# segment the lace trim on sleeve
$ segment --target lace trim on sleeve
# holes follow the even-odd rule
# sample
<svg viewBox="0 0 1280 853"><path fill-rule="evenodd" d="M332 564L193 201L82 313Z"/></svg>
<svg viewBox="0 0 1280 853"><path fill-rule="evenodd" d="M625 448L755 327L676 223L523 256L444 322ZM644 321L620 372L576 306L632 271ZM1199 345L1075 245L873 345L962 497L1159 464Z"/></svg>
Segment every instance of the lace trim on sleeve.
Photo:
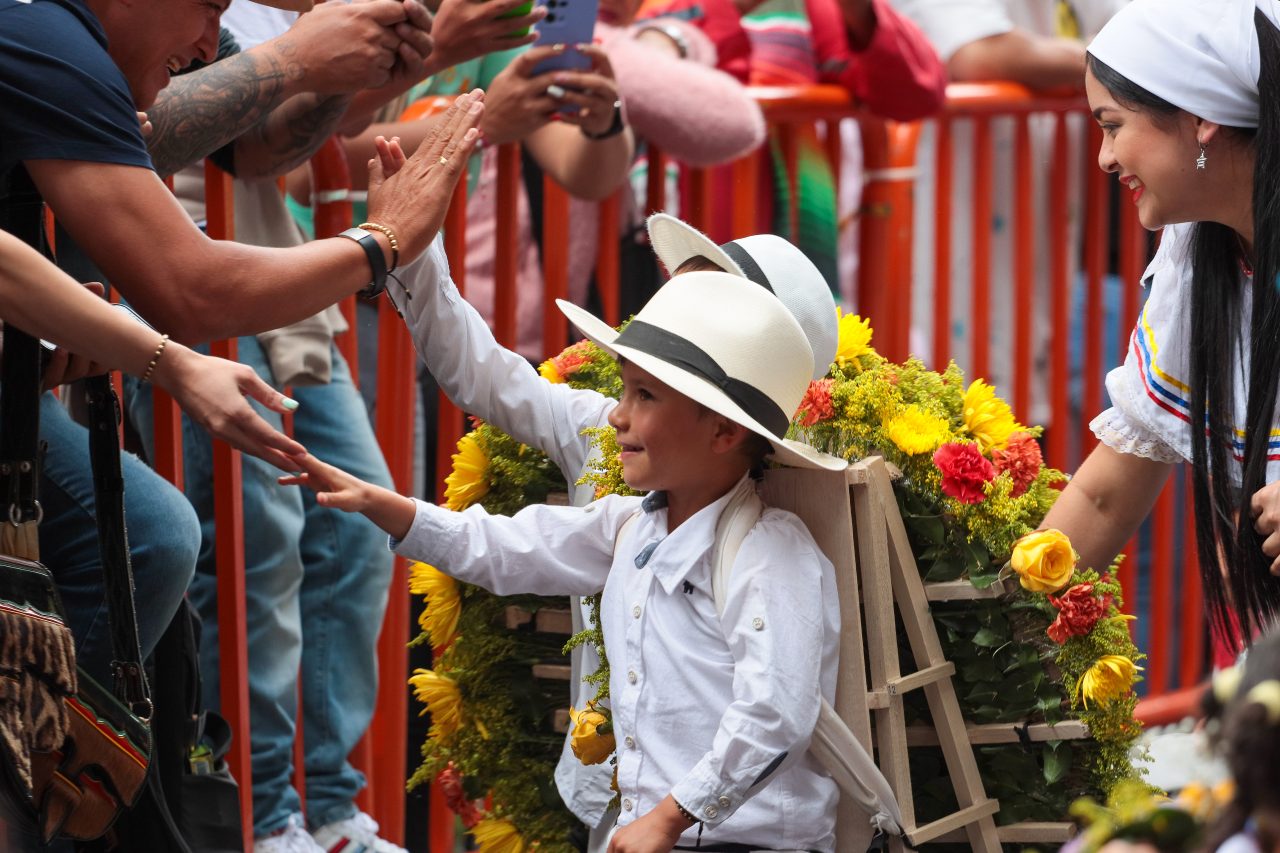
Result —
<svg viewBox="0 0 1280 853"><path fill-rule="evenodd" d="M1186 461L1179 453L1156 434L1130 419L1119 409L1114 407L1104 411L1090 423L1090 429L1103 444L1120 453L1134 455L1163 463L1176 464Z"/></svg>

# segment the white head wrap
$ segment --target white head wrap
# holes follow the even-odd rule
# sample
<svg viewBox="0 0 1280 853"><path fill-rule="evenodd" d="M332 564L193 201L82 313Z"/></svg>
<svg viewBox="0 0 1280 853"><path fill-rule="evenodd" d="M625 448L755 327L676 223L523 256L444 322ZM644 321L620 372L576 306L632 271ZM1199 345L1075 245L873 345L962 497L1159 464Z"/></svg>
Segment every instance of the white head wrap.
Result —
<svg viewBox="0 0 1280 853"><path fill-rule="evenodd" d="M1188 112L1219 124L1238 127L1257 127L1259 122L1258 80L1260 68L1259 50L1254 20L1254 9L1259 9L1280 28L1280 0L1134 0L1111 19L1089 46L1089 53L1137 85Z"/></svg>

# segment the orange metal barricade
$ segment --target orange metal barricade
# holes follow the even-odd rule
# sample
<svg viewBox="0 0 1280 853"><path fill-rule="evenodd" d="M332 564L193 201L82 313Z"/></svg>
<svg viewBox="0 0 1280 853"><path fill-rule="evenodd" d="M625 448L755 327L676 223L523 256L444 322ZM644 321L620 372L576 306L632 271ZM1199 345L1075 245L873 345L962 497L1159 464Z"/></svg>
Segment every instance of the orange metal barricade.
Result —
<svg viewBox="0 0 1280 853"><path fill-rule="evenodd" d="M1086 422L1104 406L1102 371L1123 357L1140 299L1137 283L1150 248L1131 207L1112 214L1108 179L1095 168L1093 139L1076 140L1066 117L1086 114L1080 95L1038 95L1012 84L951 85L945 113L934 121L934 157L922 166L918 161L922 127L860 116L844 91L831 87L754 90L779 143L791 186L786 222L797 223L797 128L819 122L835 175L840 175L839 122L858 120L863 140L864 185L859 219L860 253L855 310L871 318L881 352L900 360L912 351L912 300L930 307L920 333L932 340L920 355L937 368L957 354L970 377L984 376L997 357L990 344L1001 320L995 311L1008 284L1014 324L1008 339L1012 378L1001 391L1027 423L1039 381L1033 367L1037 355L1049 355L1047 399L1052 416L1046 439L1048 463L1071 471L1094 444ZM1190 501L1171 484L1153 512L1149 549L1130 545L1122 573L1131 612L1139 604L1135 584L1139 574L1150 579L1150 606L1145 612L1152 666L1148 666L1150 719L1157 722L1188 708L1187 689L1201 679L1207 658L1191 524L1175 521ZM370 779L360 804L374 815L390 840L403 842L407 703L405 646L410 615L403 560L398 562L379 648L381 684L373 726L353 758ZM251 835L243 610L243 568L237 456L224 446L217 459L220 609L242 623L223 626L223 709L239 734L231 766L244 787L246 838ZM377 434L398 489L411 492L415 359L407 329L383 301L379 326ZM764 152L757 151L719 170L683 169L685 218L721 240L761 231L755 208ZM495 331L499 341L512 346L516 333L516 200L521 189L519 150L513 145L498 149ZM569 202L564 192L547 180L543 200L544 346L548 355L558 351L569 330L553 299L569 297ZM596 276L604 314L611 323L621 320L619 238L623 207L616 198L599 206ZM952 239L937 239L925 270L913 270L912 247L922 225L948 236L959 223L950 202L966 173L972 190L962 217L974 224L968 253L969 299L963 305L955 283L958 257ZM345 163L334 146L314 160L318 235L333 233L350 222ZM156 395L157 468L180 483L181 461L178 420L171 403ZM442 397L435 428L437 481L427 487L439 500L454 447L464 428L460 412ZM458 289L465 290L466 186L460 186L446 220L445 241ZM992 182L1011 168L1014 177L1008 205L1012 239L1005 259L996 251L987 228L999 203ZM208 197L211 236L232 237L229 183L211 170ZM644 213L666 208L666 154L650 149ZM1049 205L1037 205L1032 146L1036 122L1049 123L1050 166L1043 178ZM968 354L952 353L951 328L958 315L972 320ZM432 820L431 849L452 849L452 816ZM995 164L993 151L998 121L1011 130L1012 159ZM931 211L914 207L922 174L932 181L937 201ZM966 162L957 162L957 129L966 124L974 128ZM1106 304L1108 275L1122 281L1118 307ZM1048 294L1036 292L1037 263L1048 261ZM1082 179L1073 187L1071 152L1083 152ZM1080 193L1079 244L1070 215L1073 192ZM1047 306L1054 321L1047 329L1027 320ZM1083 328L1074 345L1069 318L1078 315L1083 304ZM353 336L341 345L353 365L356 358ZM445 810L438 789L432 795L433 816ZM1073 406L1071 382L1080 381L1079 402ZM216 351L234 357L234 343ZM1008 282L997 271L1007 259Z"/></svg>

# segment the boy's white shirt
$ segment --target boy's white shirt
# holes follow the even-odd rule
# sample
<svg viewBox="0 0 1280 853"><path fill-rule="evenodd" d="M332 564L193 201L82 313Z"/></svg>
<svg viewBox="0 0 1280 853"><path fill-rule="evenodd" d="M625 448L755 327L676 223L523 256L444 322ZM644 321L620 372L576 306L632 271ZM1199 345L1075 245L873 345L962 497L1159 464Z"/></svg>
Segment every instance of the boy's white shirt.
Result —
<svg viewBox="0 0 1280 853"><path fill-rule="evenodd" d="M479 506L458 514L421 501L407 537L393 545L398 554L432 563L457 578L503 594L586 595L604 590L601 612L611 669L610 693L617 748L622 827L650 811L669 793L704 822L703 843L740 843L772 849L831 850L838 788L807 750L818 712L817 692L832 702L837 674L839 615L833 568L796 515L768 508L743 542L730 582L723 615L718 617L711 590L710 561L716 525L730 495L708 505L670 534L660 494L645 498L608 496L585 507L531 506L510 517L489 515ZM614 545L619 529L638 508L645 509L624 541ZM684 842L695 843L697 827L685 832Z"/></svg>
<svg viewBox="0 0 1280 853"><path fill-rule="evenodd" d="M594 499L594 488L575 485L592 449L581 433L582 428L604 426L616 401L603 395L543 380L525 358L499 345L483 317L460 295L450 275L442 237L438 236L425 253L398 273L400 281L387 280L388 295L403 314L418 352L445 393L461 408L493 422L524 443L545 450L567 479L572 505L582 506ZM573 754L567 737L554 776L565 805L591 829L603 828L609 815L611 765L585 765ZM582 647L571 659L570 703L580 709L595 691L584 686L581 678L597 669L600 661L593 648ZM573 598L575 631L589 622L589 615L580 598Z"/></svg>
<svg viewBox="0 0 1280 853"><path fill-rule="evenodd" d="M521 441L545 449L570 482L571 501L578 507L594 498L591 488L573 485L591 450L581 431L586 426L603 426L616 401L597 393L545 382L524 358L498 345L484 319L461 297L451 279L442 241L439 236L422 256L403 270L400 283L388 282L389 295L402 312L418 350L442 388L460 408L486 417ZM574 757L566 741L556 773L557 785L568 807L590 826L599 826L606 815L612 769L608 764L587 766ZM834 689L838 611L828 563L821 557L824 573L823 606L807 612L829 614L834 621L822 633L823 693L830 701ZM836 802L835 785L818 770L823 796L792 801L814 804L803 808L808 816L798 825L827 826ZM573 692L575 707L585 703L580 675L594 670L598 662L592 650L585 650L579 667L575 666ZM619 821L624 824L653 806L652 801L639 809L634 798L630 812L623 812ZM711 629L720 631L708 585L706 596ZM798 730L811 731L818 707L810 701L804 727ZM704 541L708 550L714 536L714 518ZM627 752L623 733L618 735L619 753ZM805 693L792 693L791 698L815 695L812 684ZM604 555L611 560L614 546L609 538ZM658 708L656 720L666 722L664 709ZM802 759L814 775L812 757ZM769 846L785 848L793 843L780 841ZM721 813L718 793L712 807ZM793 756L803 756L806 741ZM761 838L750 838L746 843L761 844ZM570 591L562 586L551 593ZM696 805L680 800L690 810ZM619 515L618 526L629 512ZM831 846L822 842L815 850ZM632 542L645 541L630 535Z"/></svg>

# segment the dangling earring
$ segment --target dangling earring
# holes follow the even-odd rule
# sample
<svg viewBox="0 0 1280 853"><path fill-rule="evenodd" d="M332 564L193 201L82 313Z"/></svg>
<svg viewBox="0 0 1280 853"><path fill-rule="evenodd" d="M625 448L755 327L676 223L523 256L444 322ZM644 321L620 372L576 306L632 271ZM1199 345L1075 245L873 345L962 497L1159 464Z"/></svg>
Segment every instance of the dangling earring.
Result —
<svg viewBox="0 0 1280 853"><path fill-rule="evenodd" d="M1206 163L1207 159L1204 142L1200 142L1200 152L1198 157L1196 160L1196 169L1202 171L1206 169Z"/></svg>

